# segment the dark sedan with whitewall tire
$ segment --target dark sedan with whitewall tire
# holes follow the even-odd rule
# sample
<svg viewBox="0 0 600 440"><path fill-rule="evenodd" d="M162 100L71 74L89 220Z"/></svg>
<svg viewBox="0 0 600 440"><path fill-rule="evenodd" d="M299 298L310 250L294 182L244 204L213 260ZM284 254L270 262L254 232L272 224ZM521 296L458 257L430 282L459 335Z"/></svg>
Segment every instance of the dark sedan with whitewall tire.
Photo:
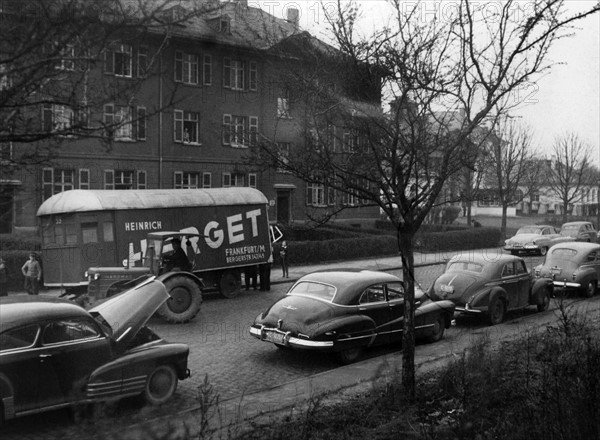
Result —
<svg viewBox="0 0 600 440"><path fill-rule="evenodd" d="M600 276L600 244L583 242L569 242L553 246L545 258L544 263L535 268L535 275L537 279L550 281L554 288L554 293L571 290L579 292L588 298L593 296L597 293Z"/></svg>
<svg viewBox="0 0 600 440"><path fill-rule="evenodd" d="M258 316L250 329L250 334L263 341L271 343L280 348L290 348L334 353L342 363L351 363L358 359L366 347L401 341L403 333L405 293L403 281L394 275L384 272L360 270L333 270L315 272L302 277L292 286L285 296L274 303L263 313ZM415 288L415 333L417 338L424 338L433 343L443 338L445 329L451 325L454 312L454 304L449 301L433 302L426 298L422 290Z"/></svg>
<svg viewBox="0 0 600 440"><path fill-rule="evenodd" d="M444 273L438 277L429 291L429 296L436 300L451 300L456 306L456 311L461 314L472 315L485 315L492 326L504 321L507 311L521 309L531 306L536 306L538 311L543 311L548 308L552 292L552 284L547 280L540 279L534 281L523 259L516 256L501 254L488 255L484 253L466 253L455 256L449 260Z"/></svg>
<svg viewBox="0 0 600 440"><path fill-rule="evenodd" d="M134 288L114 297L88 311L70 301L53 297L16 295L0 298L0 421L59 408L119 399L129 396L143 395L148 403L157 405L166 402L175 393L178 381L190 377L187 366L189 350L187 345L166 342L145 326L146 322L169 297L166 287L159 281L150 280Z"/></svg>

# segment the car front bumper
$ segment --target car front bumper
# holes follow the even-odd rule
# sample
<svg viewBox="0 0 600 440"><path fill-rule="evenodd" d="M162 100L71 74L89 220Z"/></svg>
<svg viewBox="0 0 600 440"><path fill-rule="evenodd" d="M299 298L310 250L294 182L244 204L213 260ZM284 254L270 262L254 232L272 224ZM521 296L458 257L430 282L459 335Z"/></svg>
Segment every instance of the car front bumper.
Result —
<svg viewBox="0 0 600 440"><path fill-rule="evenodd" d="M581 283L574 282L572 281L570 282L566 280L554 280L552 283L554 287L566 289L567 288L582 288Z"/></svg>
<svg viewBox="0 0 600 440"><path fill-rule="evenodd" d="M270 327L261 326L260 327L252 326L249 331L251 335L263 341L272 343L282 346L309 349L332 349L334 345L334 341L317 341L295 337L290 332L286 332Z"/></svg>

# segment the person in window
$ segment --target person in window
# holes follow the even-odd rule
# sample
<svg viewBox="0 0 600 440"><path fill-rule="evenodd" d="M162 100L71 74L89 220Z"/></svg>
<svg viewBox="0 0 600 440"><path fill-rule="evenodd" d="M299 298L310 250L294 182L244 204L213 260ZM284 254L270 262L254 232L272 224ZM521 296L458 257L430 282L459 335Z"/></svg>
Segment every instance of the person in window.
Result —
<svg viewBox="0 0 600 440"><path fill-rule="evenodd" d="M172 241L173 251L163 255L163 263L166 271L188 271L192 268L185 252L181 246L181 240L178 238L174 238Z"/></svg>
<svg viewBox="0 0 600 440"><path fill-rule="evenodd" d="M24 287L28 294L34 295L38 295L39 291L39 283L41 279L42 273L41 267L38 261L37 261L35 253L30 253L29 258L26 262L22 267L22 272L25 278Z"/></svg>

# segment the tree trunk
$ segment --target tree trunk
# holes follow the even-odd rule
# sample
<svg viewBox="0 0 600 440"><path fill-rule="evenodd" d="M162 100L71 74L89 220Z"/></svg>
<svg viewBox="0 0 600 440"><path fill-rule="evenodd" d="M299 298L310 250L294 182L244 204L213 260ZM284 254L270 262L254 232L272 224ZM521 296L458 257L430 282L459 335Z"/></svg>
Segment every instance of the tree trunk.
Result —
<svg viewBox="0 0 600 440"><path fill-rule="evenodd" d="M404 313L404 322L402 346L402 386L405 397L412 401L415 397L415 339L414 326L415 288L414 267L413 238L414 234L408 231L399 231L399 244L402 258L403 276L405 290Z"/></svg>
<svg viewBox="0 0 600 440"><path fill-rule="evenodd" d="M563 204L562 223L566 223L568 220L568 203L563 203Z"/></svg>
<svg viewBox="0 0 600 440"><path fill-rule="evenodd" d="M507 221L507 209L509 207L505 204L503 204L502 207L501 229L501 235L502 239L508 238L506 237Z"/></svg>

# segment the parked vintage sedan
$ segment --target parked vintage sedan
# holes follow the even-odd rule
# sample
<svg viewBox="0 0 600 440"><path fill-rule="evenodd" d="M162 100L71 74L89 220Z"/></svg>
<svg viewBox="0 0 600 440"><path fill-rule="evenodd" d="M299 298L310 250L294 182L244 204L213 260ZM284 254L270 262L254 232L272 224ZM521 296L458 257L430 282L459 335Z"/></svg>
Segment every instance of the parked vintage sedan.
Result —
<svg viewBox="0 0 600 440"><path fill-rule="evenodd" d="M577 290L581 292L587 297L591 297L596 294L600 277L600 244L583 242L570 242L554 246L546 256L544 263L535 268L535 276L539 279L546 279L551 280L555 291Z"/></svg>
<svg viewBox="0 0 600 440"><path fill-rule="evenodd" d="M506 240L504 249L515 255L529 253L537 253L543 256L547 253L548 249L554 244L565 239L553 226L547 225L528 225L520 228L514 236Z"/></svg>
<svg viewBox="0 0 600 440"><path fill-rule="evenodd" d="M250 329L250 334L263 341L272 343L279 347L314 350L336 353L341 363L350 363L358 359L364 349L373 345L389 343L401 340L404 320L404 283L398 277L384 272L360 270L315 271L300 278L283 297L258 316ZM417 289L415 301L415 324L416 336L433 342L442 339L445 330L451 325L455 305L449 301L434 303L426 298L422 290Z"/></svg>
<svg viewBox="0 0 600 440"><path fill-rule="evenodd" d="M448 262L444 273L436 279L429 292L431 298L437 300L450 300L455 303L457 312L464 314L478 315L482 314L487 315L488 320L491 325L499 324L503 321L508 311L532 306L536 306L539 312L548 308L552 290L551 283L547 280L538 280L534 283L523 259L519 257L505 254L499 255L488 255L484 253L467 253L452 257Z"/></svg>
<svg viewBox="0 0 600 440"><path fill-rule="evenodd" d="M17 295L0 298L0 420L70 406L142 394L150 404L160 404L167 401L175 392L178 381L189 377L187 363L189 348L183 344L167 343L145 326L148 319L170 296L160 281L151 280L117 296L88 311L70 301L51 297Z"/></svg>
<svg viewBox="0 0 600 440"><path fill-rule="evenodd" d="M569 222L565 223L561 226L560 233L563 237L566 237L574 241L579 241L597 243L598 241L598 233L595 229L593 224L588 221L576 221L574 222Z"/></svg>

